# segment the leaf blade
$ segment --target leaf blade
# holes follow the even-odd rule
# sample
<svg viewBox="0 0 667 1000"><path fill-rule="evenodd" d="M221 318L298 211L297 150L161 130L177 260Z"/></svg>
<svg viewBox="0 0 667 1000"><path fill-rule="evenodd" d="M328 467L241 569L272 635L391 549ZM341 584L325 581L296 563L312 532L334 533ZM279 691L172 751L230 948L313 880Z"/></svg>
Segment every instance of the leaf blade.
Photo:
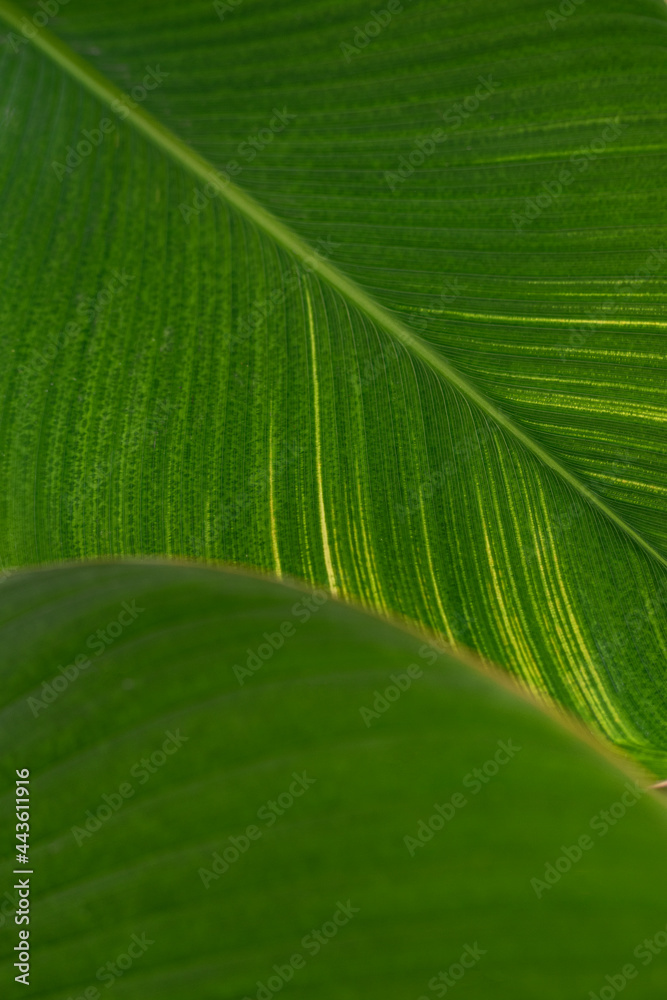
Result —
<svg viewBox="0 0 667 1000"><path fill-rule="evenodd" d="M69 197L102 188L111 215L122 204L111 175L117 170L140 223L123 216L142 286L131 305L119 302L113 321L123 329L122 339L99 311L77 358L57 353L58 394L63 394L63 376L84 381L84 412L77 413L73 394L44 405L35 421L10 403L7 424L12 445L3 519L10 561L111 553L194 553L270 568L315 582L329 581L346 596L404 615L503 664L539 693L556 698L643 759L664 753L664 728L659 717L665 645L662 556L653 535L633 526L633 517L652 518L651 506L625 517L542 443L543 428L531 433L504 412L485 372L470 381L480 350L464 354L456 324L481 317L491 325L504 313L443 308L448 346L464 374L450 367L433 323L418 337L397 317L415 297L434 293L432 270L423 279L399 263L406 246L374 247L369 268L315 258L311 273L295 281L290 250L304 255L305 242L243 191L225 187L264 230L263 234L229 208L210 203L191 227L178 229L178 198L184 199L190 179L119 127L134 156L105 148L73 178ZM496 169L516 158L539 162L553 125L546 115L525 141L519 127L505 156L493 156ZM178 149L181 165L207 172L203 157L138 108L132 115L168 150ZM194 291L164 292L159 268L142 261L137 247L151 241L158 247L173 284L185 273ZM579 427L590 419L599 384L577 398L570 369L564 394L577 400ZM400 232L404 244L428 238L431 252L448 253L437 226L428 237L410 221ZM64 134L77 135L79 92L60 83L68 94ZM568 146L600 123L600 113L568 122ZM124 250L119 240L96 247L105 276ZM163 22L152 7L143 16L149 31L132 58L136 61ZM399 292L369 288L383 263ZM189 99L182 72L170 96L182 110ZM386 199L374 198L362 220L365 234ZM461 212L460 198L443 197L437 214ZM52 186L43 199L51 218L62 192ZM644 402L634 424L644 429L656 414ZM27 380L46 396L51 388L45 371ZM526 40L525 23L507 37L519 53ZM45 307L40 301L34 344L43 344ZM206 23L197 15L190 34L199 47ZM36 456L27 474L22 468L25 438ZM240 324L256 316L247 344L239 334ZM412 55L408 43L397 52L402 72ZM70 215L72 231L85 246L86 230ZM294 193L283 177L273 203ZM201 61L204 77L217 80L211 58ZM131 382L104 370L106 355ZM355 235L346 206L347 253ZM332 87L326 114L335 115L338 96ZM580 550L591 554L592 567L577 566ZM537 338L528 348L537 358L546 346ZM518 4L502 17L520 15L531 6ZM112 216L89 209L99 226ZM289 448L291 426L299 428L294 452ZM467 56L458 71L458 81L468 78ZM290 385L299 385L303 399L290 399ZM247 169L245 187L262 187ZM208 111L219 94L202 93ZM471 163L474 187L484 167ZM174 190L164 210L157 195ZM57 499L63 483L73 504ZM420 73L419 86L432 86L428 73ZM632 413L607 401L608 412ZM305 191L304 202L311 212L316 201ZM305 226L294 200L295 225ZM95 121L99 105L85 105ZM213 377L197 355L205 352ZM106 43L117 44L107 23ZM598 421L609 417L600 403ZM241 265L228 264L236 251Z"/></svg>

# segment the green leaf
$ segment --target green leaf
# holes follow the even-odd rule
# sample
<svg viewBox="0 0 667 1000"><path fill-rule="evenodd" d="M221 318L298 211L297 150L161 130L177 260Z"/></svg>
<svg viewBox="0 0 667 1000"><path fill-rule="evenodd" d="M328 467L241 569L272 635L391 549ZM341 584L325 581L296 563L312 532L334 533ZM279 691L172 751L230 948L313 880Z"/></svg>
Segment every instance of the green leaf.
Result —
<svg viewBox="0 0 667 1000"><path fill-rule="evenodd" d="M110 985L126 998L265 998L259 984L295 997L399 998L440 995L428 984L442 973L461 978L460 956L468 956L460 996L525 1000L597 995L633 967L632 996L654 1000L667 986L663 947L666 810L627 773L509 688L408 633L317 593L214 569L113 563L19 573L5 584L0 626L3 652L1 749L3 830L15 821L15 770L29 766L32 994L44 1000L103 996ZM2 983L12 983L17 930L5 905L0 942ZM2 839L2 883L10 887L18 865ZM24 986L15 983L6 995L24 996Z"/></svg>
<svg viewBox="0 0 667 1000"><path fill-rule="evenodd" d="M662 98L667 11L659 0L590 0L556 22L538 1L405 4L372 27L367 6L348 2L274 5L258 0L233 5L108 2L60 6L50 24L25 45L17 33L37 22L1 0L0 13L10 27L0 66L5 85L2 172L3 382L0 548L5 566L102 555L198 556L270 570L316 584L383 613L397 614L506 668L534 692L567 707L627 752L664 774L666 601L664 394L665 223L661 214L665 148Z"/></svg>

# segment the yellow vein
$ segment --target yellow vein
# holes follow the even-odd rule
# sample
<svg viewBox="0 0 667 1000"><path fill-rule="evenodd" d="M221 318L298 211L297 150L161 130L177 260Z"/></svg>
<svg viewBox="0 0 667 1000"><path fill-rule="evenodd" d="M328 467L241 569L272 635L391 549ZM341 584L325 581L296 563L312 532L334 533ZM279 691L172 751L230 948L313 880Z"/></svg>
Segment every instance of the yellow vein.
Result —
<svg viewBox="0 0 667 1000"><path fill-rule="evenodd" d="M610 319L602 313L600 318L589 319L574 317L553 317L536 314L528 316L524 314L476 312L448 309L437 309L438 315L449 318L464 319L469 321L480 320L486 322L496 322L513 326L520 324L537 324L541 326L553 325L558 327L581 326L615 326L624 329L631 327L641 328L646 327L653 327L661 329L667 328L667 322L663 321L620 319Z"/></svg>
<svg viewBox="0 0 667 1000"><path fill-rule="evenodd" d="M458 644L453 632L449 624L447 614L441 600L441 593L442 589L437 578L433 562L429 534L428 520L426 516L425 510L423 490L420 488L419 495L420 518L422 526L425 549L429 571L433 584L433 592L440 616L441 622L441 627L444 632L447 642L455 648ZM425 598L428 605L428 601L426 597Z"/></svg>
<svg viewBox="0 0 667 1000"><path fill-rule="evenodd" d="M331 555L326 517L322 473L319 380L317 361L315 332L309 288L305 287L312 359L314 409L317 488L320 523L324 556L329 588L334 595L338 594Z"/></svg>
<svg viewBox="0 0 667 1000"><path fill-rule="evenodd" d="M274 470L273 439L273 420L270 416L269 431L269 509L272 552L273 556L276 575L282 579L282 570L277 535L277 527L275 513L275 493Z"/></svg>
<svg viewBox="0 0 667 1000"><path fill-rule="evenodd" d="M662 565L667 566L667 559L600 498L453 367L433 348L372 298L358 284L315 253L312 248L240 188L220 176L213 165L141 107L128 108L129 114L125 120L170 156L190 173L213 187L219 195L302 262L307 263L310 271L328 283L366 315L388 332L442 376L582 495L628 536ZM47 29L40 29L32 41L35 46L106 104L125 99L124 93ZM25 13L6 0L0 0L0 17L19 32Z"/></svg>

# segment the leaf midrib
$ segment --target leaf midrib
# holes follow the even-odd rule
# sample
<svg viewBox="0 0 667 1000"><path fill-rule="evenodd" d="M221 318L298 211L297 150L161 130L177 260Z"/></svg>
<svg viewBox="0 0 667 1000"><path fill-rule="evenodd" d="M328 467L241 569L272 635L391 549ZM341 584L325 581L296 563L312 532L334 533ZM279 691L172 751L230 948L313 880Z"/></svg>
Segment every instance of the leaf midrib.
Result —
<svg viewBox="0 0 667 1000"><path fill-rule="evenodd" d="M124 93L48 29L40 28L32 41L34 45L106 105L121 99L129 112L125 120L194 176L212 186L221 197L286 249L409 350L446 379L547 466L554 471L652 557L667 568L667 559L564 465L536 441L442 357L439 353L377 302L354 281L321 257L301 238L233 182L223 183L213 165L141 107L128 107ZM0 17L19 33L25 13L6 0L0 0Z"/></svg>

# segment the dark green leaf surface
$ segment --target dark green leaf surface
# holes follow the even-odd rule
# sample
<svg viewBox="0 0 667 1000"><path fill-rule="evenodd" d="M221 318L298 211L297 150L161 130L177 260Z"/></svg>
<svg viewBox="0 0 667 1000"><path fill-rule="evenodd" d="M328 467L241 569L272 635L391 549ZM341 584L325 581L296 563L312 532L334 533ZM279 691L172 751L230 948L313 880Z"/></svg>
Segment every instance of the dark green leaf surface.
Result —
<svg viewBox="0 0 667 1000"><path fill-rule="evenodd" d="M665 809L649 792L634 800L632 778L510 690L404 632L320 595L235 573L179 566L91 565L20 573L4 585L0 637L5 656L2 668L2 828L14 822L14 769L30 767L32 997L66 1000L93 988L132 1000L238 1000L250 997L297 953L305 959L280 994L297 998L399 998L440 995L427 985L458 962L466 945L484 952L455 987L462 1000L562 1000L597 993L630 962L637 972L627 991L638 1000L655 1000L667 987L665 955L648 956L641 943L665 931ZM0 932L3 996L26 996L25 986L9 988L17 930L4 907ZM453 799L453 814L412 857L404 839ZM210 878L214 851L223 855L251 824L261 832L217 878ZM133 935L149 943L119 978L109 968L122 969ZM264 662L240 685L233 666L245 667L249 649ZM568 870L564 852L586 835L591 845ZM14 862L3 839L2 884L11 887ZM564 871L551 887L533 886L551 863ZM388 707L364 723L360 708L372 709L379 692ZM403 685L413 663L422 671L398 698L393 684ZM289 803L295 772L311 784ZM337 903L359 909L345 924ZM169 732L181 746L161 750ZM91 661L72 676L77 657ZM329 939L335 912L342 925ZM280 648L267 656L267 638ZM321 946L311 935L324 926Z"/></svg>
<svg viewBox="0 0 667 1000"><path fill-rule="evenodd" d="M201 556L285 573L419 623L505 667L540 696L558 700L662 776L665 756L665 382L664 63L667 11L659 0L588 0L552 27L541 2L409 3L354 56L345 48L370 16L364 4L243 1L220 19L211 3L123 2L63 5L49 25L87 64L40 32L31 44L17 44L21 21L4 2L0 10L11 26L0 63L3 88L2 219L2 372L0 550L5 566L107 554ZM404 180L386 179L438 127L447 135ZM69 153L107 117L113 128L79 163ZM106 106L115 85L139 101L125 122ZM207 164L234 172L234 186L216 180L206 196ZM475 109L480 78L498 82ZM306 245L320 253L305 270Z"/></svg>

